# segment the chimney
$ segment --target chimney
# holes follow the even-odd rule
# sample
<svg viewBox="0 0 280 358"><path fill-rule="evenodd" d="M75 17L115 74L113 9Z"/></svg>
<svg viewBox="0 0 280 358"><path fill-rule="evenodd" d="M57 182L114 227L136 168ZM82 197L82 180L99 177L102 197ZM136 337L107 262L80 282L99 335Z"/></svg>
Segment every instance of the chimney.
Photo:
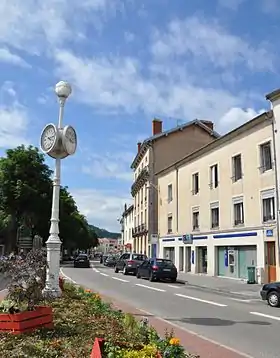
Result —
<svg viewBox="0 0 280 358"><path fill-rule="evenodd" d="M206 120L201 120L201 122L213 131L214 129L214 123L212 121Z"/></svg>
<svg viewBox="0 0 280 358"><path fill-rule="evenodd" d="M141 146L142 143L140 142L137 143L138 149L138 154L140 152Z"/></svg>
<svg viewBox="0 0 280 358"><path fill-rule="evenodd" d="M162 133L162 121L160 120L155 118L152 122L152 135L156 135Z"/></svg>

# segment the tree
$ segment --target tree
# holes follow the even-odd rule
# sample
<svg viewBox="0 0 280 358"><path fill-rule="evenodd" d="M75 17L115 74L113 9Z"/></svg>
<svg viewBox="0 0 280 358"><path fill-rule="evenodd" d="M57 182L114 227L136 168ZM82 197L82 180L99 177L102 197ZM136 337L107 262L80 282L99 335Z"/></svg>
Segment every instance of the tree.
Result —
<svg viewBox="0 0 280 358"><path fill-rule="evenodd" d="M7 150L7 156L0 159L0 235L7 237L8 251L14 250L16 246L17 232L19 226L24 223L31 229L33 235L38 234L46 240L49 234L51 208L52 194L52 183L51 176L52 172L45 162L45 156L39 152L38 148L31 147L20 146L14 149ZM97 239L96 235L90 228L85 217L79 213L74 199L69 192L67 187L62 187L60 191L60 236L63 242L63 247L85 249L97 245Z"/></svg>
<svg viewBox="0 0 280 358"><path fill-rule="evenodd" d="M51 200L51 181L50 177L52 172L45 163L44 157L37 148L30 146L26 148L22 145L14 149L10 149L6 151L7 156L0 159L0 209L5 215L6 219L9 218L9 248L14 249L16 245L17 230L20 224L24 222L34 230L42 235L46 232L50 210Z"/></svg>

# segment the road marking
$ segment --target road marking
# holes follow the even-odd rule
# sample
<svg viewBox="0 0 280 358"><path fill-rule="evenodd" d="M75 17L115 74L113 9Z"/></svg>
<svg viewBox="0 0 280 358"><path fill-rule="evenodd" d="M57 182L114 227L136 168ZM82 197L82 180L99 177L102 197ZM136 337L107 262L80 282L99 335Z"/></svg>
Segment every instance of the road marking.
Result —
<svg viewBox="0 0 280 358"><path fill-rule="evenodd" d="M100 276L101 275L108 277L109 275L105 273L100 272Z"/></svg>
<svg viewBox="0 0 280 358"><path fill-rule="evenodd" d="M162 292L166 292L166 290L161 289L145 285L139 284L135 284L136 286L146 288L157 291Z"/></svg>
<svg viewBox="0 0 280 358"><path fill-rule="evenodd" d="M175 294L176 296L192 300L200 302L209 304L214 305L220 307L227 307L227 305L225 304L223 304L215 302L202 299L197 298L192 296L188 296L181 294Z"/></svg>
<svg viewBox="0 0 280 358"><path fill-rule="evenodd" d="M94 272L95 271L97 273L101 272L97 269L95 268L92 268Z"/></svg>
<svg viewBox="0 0 280 358"><path fill-rule="evenodd" d="M280 321L280 317L278 316L274 316L265 314L258 312L250 312L250 314L262 317L271 319L275 320Z"/></svg>
<svg viewBox="0 0 280 358"><path fill-rule="evenodd" d="M228 298L231 300L240 302L245 303L250 303L254 301L261 301L258 299L244 299L232 298Z"/></svg>
<svg viewBox="0 0 280 358"><path fill-rule="evenodd" d="M157 316L154 314L140 308L137 308L137 310L141 311L144 315L151 316L155 317L158 320L166 324L174 327L175 328L193 335L200 338L207 342L209 342L237 354L241 357L248 358L254 358L252 356L235 349L226 345L224 345L216 341L209 338L205 337L202 335L179 325L161 317Z"/></svg>
<svg viewBox="0 0 280 358"><path fill-rule="evenodd" d="M172 288L176 288L179 289L181 287L169 284L167 285Z"/></svg>
<svg viewBox="0 0 280 358"><path fill-rule="evenodd" d="M60 269L60 272L65 279L73 283L73 284L77 284L78 283L64 273L62 269Z"/></svg>
<svg viewBox="0 0 280 358"><path fill-rule="evenodd" d="M112 277L112 279L117 280L123 282L130 282L130 281L116 277Z"/></svg>

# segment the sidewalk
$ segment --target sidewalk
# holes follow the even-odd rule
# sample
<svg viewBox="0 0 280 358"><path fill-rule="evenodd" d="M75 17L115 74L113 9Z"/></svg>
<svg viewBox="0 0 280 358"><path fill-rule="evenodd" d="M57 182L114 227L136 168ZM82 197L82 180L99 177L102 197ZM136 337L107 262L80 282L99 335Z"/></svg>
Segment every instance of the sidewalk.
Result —
<svg viewBox="0 0 280 358"><path fill-rule="evenodd" d="M214 292L220 292L237 295L245 296L249 298L260 298L260 292L262 285L256 284L249 284L245 281L237 280L228 278L207 276L208 275L203 275L187 273L179 273L178 280L186 281L186 284L192 287L200 288L206 290Z"/></svg>
<svg viewBox="0 0 280 358"><path fill-rule="evenodd" d="M161 318L155 316L147 312L134 308L127 304L122 302L117 301L108 297L101 295L104 300L111 303L117 309L124 311L124 312L133 314L136 318L141 319L144 317L148 319L150 325L155 328L159 335L163 337L166 331L173 331L176 338L179 338L182 345L186 350L186 351L190 353L199 355L200 358L254 358L240 352L238 352L233 349L226 347L194 333L180 327Z"/></svg>

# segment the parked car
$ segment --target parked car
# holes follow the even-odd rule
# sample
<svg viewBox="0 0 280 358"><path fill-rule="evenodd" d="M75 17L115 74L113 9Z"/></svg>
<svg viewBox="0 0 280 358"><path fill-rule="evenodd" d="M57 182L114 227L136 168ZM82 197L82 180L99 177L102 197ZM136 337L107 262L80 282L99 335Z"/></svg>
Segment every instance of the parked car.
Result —
<svg viewBox="0 0 280 358"><path fill-rule="evenodd" d="M141 278L147 278L151 281L165 280L169 280L172 282L176 282L178 273L176 267L171 260L165 259L155 258L150 259L146 260L138 267L136 276L138 279Z"/></svg>
<svg viewBox="0 0 280 358"><path fill-rule="evenodd" d="M273 283L264 284L260 293L262 300L266 300L268 304L272 307L279 307L280 305L280 282L271 282Z"/></svg>
<svg viewBox="0 0 280 358"><path fill-rule="evenodd" d="M116 263L115 270L116 274L120 271L122 271L124 275L131 273L135 275L136 275L137 269L140 264L142 264L143 261L147 260L147 256L143 254L129 253L125 253L120 256Z"/></svg>
<svg viewBox="0 0 280 358"><path fill-rule="evenodd" d="M109 255L106 259L104 263L105 266L111 267L115 267L118 257L115 255Z"/></svg>
<svg viewBox="0 0 280 358"><path fill-rule="evenodd" d="M74 263L74 268L82 267L85 268L89 268L90 266L90 262L89 258L87 254L80 254L75 258Z"/></svg>

